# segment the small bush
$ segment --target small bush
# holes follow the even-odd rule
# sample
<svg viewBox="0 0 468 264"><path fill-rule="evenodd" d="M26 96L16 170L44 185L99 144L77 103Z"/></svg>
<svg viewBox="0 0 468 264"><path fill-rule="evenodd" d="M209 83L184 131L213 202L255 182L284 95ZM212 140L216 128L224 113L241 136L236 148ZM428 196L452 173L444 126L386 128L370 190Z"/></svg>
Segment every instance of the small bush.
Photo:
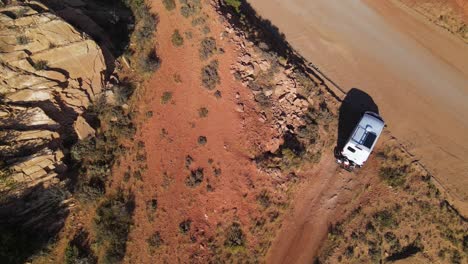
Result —
<svg viewBox="0 0 468 264"><path fill-rule="evenodd" d="M132 83L127 82L123 82L119 84L112 87L112 89L114 92L117 104L121 105L127 102L133 94L136 88L134 84Z"/></svg>
<svg viewBox="0 0 468 264"><path fill-rule="evenodd" d="M159 247L164 243L163 239L162 239L159 231L158 231L154 233L147 239L148 246L150 247L150 249L160 248Z"/></svg>
<svg viewBox="0 0 468 264"><path fill-rule="evenodd" d="M82 263L93 264L97 262L95 257L89 247L87 243L88 234L86 232L80 231L72 240L68 242L66 249L65 247L64 262L66 264L77 264Z"/></svg>
<svg viewBox="0 0 468 264"><path fill-rule="evenodd" d="M198 112L199 113L199 117L202 118L204 118L208 116L209 110L205 107L201 107Z"/></svg>
<svg viewBox="0 0 468 264"><path fill-rule="evenodd" d="M48 62L44 60L39 60L36 62L34 62L33 66L35 70L44 70L48 69Z"/></svg>
<svg viewBox="0 0 468 264"><path fill-rule="evenodd" d="M190 231L192 221L189 219L184 221L179 224L179 229L181 233L186 234Z"/></svg>
<svg viewBox="0 0 468 264"><path fill-rule="evenodd" d="M96 215L94 220L96 236L97 241L104 245L106 245L104 257L104 263L113 263L120 262L125 255L126 243L131 226L133 222L132 218L134 207L134 202L132 197L126 197L121 193L107 198L104 202L100 204L96 211Z"/></svg>
<svg viewBox="0 0 468 264"><path fill-rule="evenodd" d="M240 8L242 3L241 0L224 0L225 4L231 7L235 10L236 13L240 13Z"/></svg>
<svg viewBox="0 0 468 264"><path fill-rule="evenodd" d="M397 167L389 166L384 166L380 168L379 173L379 174L384 181L388 184L393 187L402 186L406 181L406 175L407 175L409 171L409 167L408 165L405 165L401 166L395 166Z"/></svg>
<svg viewBox="0 0 468 264"><path fill-rule="evenodd" d="M201 45L199 50L200 56L201 59L204 60L208 59L210 57L215 54L217 50L216 46L216 42L214 38L210 37L202 40Z"/></svg>
<svg viewBox="0 0 468 264"><path fill-rule="evenodd" d="M179 47L183 45L184 44L184 40L179 31L180 30L175 30L173 34L172 35L172 42L174 46Z"/></svg>
<svg viewBox="0 0 468 264"><path fill-rule="evenodd" d="M270 198L268 192L265 190L263 190L256 198L260 205L265 208L268 208L271 204Z"/></svg>
<svg viewBox="0 0 468 264"><path fill-rule="evenodd" d="M27 37L23 35L19 35L21 36L17 36L16 40L17 42L17 44L21 45L25 45L29 43L30 41L31 40Z"/></svg>
<svg viewBox="0 0 468 264"><path fill-rule="evenodd" d="M153 213L154 212L155 212L158 206L158 203L157 199L152 199L146 202L146 206L147 210Z"/></svg>
<svg viewBox="0 0 468 264"><path fill-rule="evenodd" d="M190 174L186 179L186 185L190 187L194 187L199 186L202 182L204 178L204 175L203 168L199 168L195 170L192 170Z"/></svg>
<svg viewBox="0 0 468 264"><path fill-rule="evenodd" d="M176 8L176 4L174 0L162 0L164 7L165 5L166 10L171 11L175 9Z"/></svg>
<svg viewBox="0 0 468 264"><path fill-rule="evenodd" d="M149 52L146 56L143 56L140 60L140 66L143 71L147 73L156 71L160 66L160 62L161 63L159 58L156 54L155 50L153 48L153 50Z"/></svg>
<svg viewBox="0 0 468 264"><path fill-rule="evenodd" d="M392 227L397 226L397 222L393 214L388 210L383 210L374 214L373 218L380 227L384 228L388 228Z"/></svg>
<svg viewBox="0 0 468 264"><path fill-rule="evenodd" d="M198 140L198 144L201 145L205 145L207 142L207 138L204 136L199 136Z"/></svg>
<svg viewBox="0 0 468 264"><path fill-rule="evenodd" d="M165 91L161 97L161 104L167 104L172 98L172 92L166 91L166 93Z"/></svg>
<svg viewBox="0 0 468 264"><path fill-rule="evenodd" d="M216 85L220 83L220 78L218 72L218 62L216 59L209 64L202 68L202 82L205 87L210 90L213 90L216 86Z"/></svg>
<svg viewBox="0 0 468 264"><path fill-rule="evenodd" d="M181 14L185 17L187 18L198 13L201 9L201 0L181 0Z"/></svg>
<svg viewBox="0 0 468 264"><path fill-rule="evenodd" d="M233 223L228 229L226 233L226 238L224 244L226 246L231 248L244 247L245 245L245 241L246 239L244 234L239 223Z"/></svg>

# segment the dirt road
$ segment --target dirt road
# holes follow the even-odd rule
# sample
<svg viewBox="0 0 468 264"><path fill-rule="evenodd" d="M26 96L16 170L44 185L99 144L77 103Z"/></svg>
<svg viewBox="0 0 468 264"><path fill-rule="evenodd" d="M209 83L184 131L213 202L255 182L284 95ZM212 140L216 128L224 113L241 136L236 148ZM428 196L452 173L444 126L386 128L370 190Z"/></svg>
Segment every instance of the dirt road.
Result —
<svg viewBox="0 0 468 264"><path fill-rule="evenodd" d="M292 0L288 1L274 0L251 0L249 1L261 16L272 21L285 34L287 39L298 52L311 62L345 91L355 88L361 89L372 96L393 135L408 147L409 151L414 154L457 199L459 208L466 207L468 200L468 117L468 46L456 37L427 21L420 15L395 1L366 1Z"/></svg>
<svg viewBox="0 0 468 264"><path fill-rule="evenodd" d="M281 264L284 263L313 263L314 258L324 239L325 239L332 224L336 223L346 212L350 208L355 208L360 199L355 199L364 189L371 182L376 180L376 160L372 158L363 170L361 170L356 173L349 173L342 169L336 164L331 150L326 152L320 163L311 171L306 174L308 181L302 184L301 189L297 191L290 213L285 219L281 229L271 247L267 256L267 263Z"/></svg>

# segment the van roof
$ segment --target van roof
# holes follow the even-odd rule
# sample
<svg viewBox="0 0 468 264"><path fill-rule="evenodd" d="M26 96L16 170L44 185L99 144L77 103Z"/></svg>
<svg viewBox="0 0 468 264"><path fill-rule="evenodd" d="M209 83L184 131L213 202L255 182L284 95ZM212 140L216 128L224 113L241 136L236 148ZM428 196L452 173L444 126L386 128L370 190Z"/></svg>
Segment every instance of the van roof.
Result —
<svg viewBox="0 0 468 264"><path fill-rule="evenodd" d="M384 127L384 123L382 119L375 113L371 112L365 112L363 116L358 124L354 130L353 133L344 148L342 153L348 160L352 161L358 165L362 165L366 161L372 150Z"/></svg>

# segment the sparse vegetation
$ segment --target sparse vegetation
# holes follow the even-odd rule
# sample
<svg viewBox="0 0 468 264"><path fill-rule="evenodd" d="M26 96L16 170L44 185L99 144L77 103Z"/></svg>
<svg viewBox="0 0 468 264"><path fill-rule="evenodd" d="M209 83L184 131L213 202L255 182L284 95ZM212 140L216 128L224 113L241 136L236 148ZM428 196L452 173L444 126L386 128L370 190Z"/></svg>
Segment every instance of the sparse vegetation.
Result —
<svg viewBox="0 0 468 264"><path fill-rule="evenodd" d="M25 45L29 43L31 41L28 37L24 35L20 35L19 37L18 35L16 39L17 43L17 44L21 45Z"/></svg>
<svg viewBox="0 0 468 264"><path fill-rule="evenodd" d="M208 116L209 111L206 107L202 107L198 110L199 116L200 118L204 118Z"/></svg>
<svg viewBox="0 0 468 264"><path fill-rule="evenodd" d="M90 138L80 141L72 147L70 152L71 157L80 173L75 191L81 199L90 201L105 193L105 183L117 158L124 149L121 140L122 138L131 139L136 131L129 114L126 114L120 106L113 107L105 104L104 100L98 100L95 104L89 107L89 115L93 117L96 121L106 125L106 129L99 133L94 138Z"/></svg>
<svg viewBox="0 0 468 264"><path fill-rule="evenodd" d="M34 69L38 71L43 70L47 70L48 68L48 62L45 60L39 60L33 63L33 65Z"/></svg>
<svg viewBox="0 0 468 264"><path fill-rule="evenodd" d="M203 182L204 176L203 168L199 168L195 170L193 170L191 171L185 182L187 186L192 187L196 187L200 185Z"/></svg>
<svg viewBox="0 0 468 264"><path fill-rule="evenodd" d="M169 103L172 99L172 92L168 91L166 91L166 93L165 91L161 97L161 101L160 99L162 105Z"/></svg>
<svg viewBox="0 0 468 264"><path fill-rule="evenodd" d="M217 49L216 46L216 42L214 38L210 37L206 38L205 38L201 41L200 50L199 48L200 58L203 60L205 60L209 58L216 53Z"/></svg>
<svg viewBox="0 0 468 264"><path fill-rule="evenodd" d="M268 208L271 204L270 197L267 191L265 190L263 190L256 198L260 205L264 208Z"/></svg>
<svg viewBox="0 0 468 264"><path fill-rule="evenodd" d="M156 54L155 50L153 48L147 55L140 58L140 67L144 72L149 73L156 71L160 66L160 60Z"/></svg>
<svg viewBox="0 0 468 264"><path fill-rule="evenodd" d="M96 211L96 215L94 221L94 227L96 234L96 238L99 243L104 249L104 253L102 261L105 263L119 263L125 255L127 238L130 231L130 227L133 222L132 218L134 207L133 196L124 196L121 192L105 199L99 206Z"/></svg>
<svg viewBox="0 0 468 264"><path fill-rule="evenodd" d="M171 11L175 9L176 7L176 5L175 0L162 0L163 3L166 9L166 10Z"/></svg>
<svg viewBox="0 0 468 264"><path fill-rule="evenodd" d="M173 34L172 35L172 42L174 46L179 47L183 45L184 44L184 40L179 31L180 30L175 30Z"/></svg>
<svg viewBox="0 0 468 264"><path fill-rule="evenodd" d="M241 0L224 0L225 4L231 7L235 10L236 13L240 13L240 8L242 4Z"/></svg>
<svg viewBox="0 0 468 264"><path fill-rule="evenodd" d="M216 85L220 83L220 78L218 72L218 61L214 60L209 64L202 68L202 82L204 86L205 87L210 90L211 90L215 89Z"/></svg>
<svg viewBox="0 0 468 264"><path fill-rule="evenodd" d="M192 221L190 219L182 221L179 225L179 229L181 233L186 234L190 231Z"/></svg>
<svg viewBox="0 0 468 264"><path fill-rule="evenodd" d="M81 229L77 235L74 238L68 242L66 249L65 247L64 260L64 264L78 264L83 263L92 264L97 263L97 260L87 243L87 233L82 230Z"/></svg>
<svg viewBox="0 0 468 264"><path fill-rule="evenodd" d="M207 142L207 138L204 136L199 136L198 140L198 144L201 145L205 145Z"/></svg>
<svg viewBox="0 0 468 264"><path fill-rule="evenodd" d="M186 18L187 18L194 15L199 13L201 9L201 0L180 0L181 6L181 14Z"/></svg>
<svg viewBox="0 0 468 264"><path fill-rule="evenodd" d="M149 246L151 251L152 251L158 248L163 245L164 242L161 236L159 231L157 231L151 235L147 240L148 246Z"/></svg>
<svg viewBox="0 0 468 264"><path fill-rule="evenodd" d="M244 234L239 223L235 222L226 230L226 238L224 244L226 247L233 248L237 248L244 247L246 242L246 239Z"/></svg>

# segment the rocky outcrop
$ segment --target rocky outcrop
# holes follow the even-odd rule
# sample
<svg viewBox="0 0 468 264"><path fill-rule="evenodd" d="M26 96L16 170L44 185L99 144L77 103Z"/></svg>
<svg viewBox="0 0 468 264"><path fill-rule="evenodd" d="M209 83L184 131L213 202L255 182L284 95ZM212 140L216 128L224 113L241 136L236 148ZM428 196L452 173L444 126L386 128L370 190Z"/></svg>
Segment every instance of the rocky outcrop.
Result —
<svg viewBox="0 0 468 264"><path fill-rule="evenodd" d="M227 37L235 44L240 55L237 62L231 66L231 72L235 78L241 81L243 85L249 88L262 110L262 122L270 121L273 130L278 133L266 147L266 150L273 153L278 150L287 138L291 135L301 137L301 135L307 140L314 140L314 136L318 138L319 130L318 122L327 127L333 115L324 101L332 101L327 99L326 87L320 79L302 69L295 67L293 63L289 63L286 59L273 52L269 51L269 47L264 43L258 45L249 40L245 33L227 25L221 37Z"/></svg>
<svg viewBox="0 0 468 264"><path fill-rule="evenodd" d="M94 41L51 12L42 4L30 0L29 4L11 5L0 9L0 145L1 171L0 190L14 196L39 185L43 187L58 183L60 175L66 171L67 167L64 163L64 158L67 152L66 145L94 134L94 131L82 116L86 109L103 90L106 66L101 49Z"/></svg>

